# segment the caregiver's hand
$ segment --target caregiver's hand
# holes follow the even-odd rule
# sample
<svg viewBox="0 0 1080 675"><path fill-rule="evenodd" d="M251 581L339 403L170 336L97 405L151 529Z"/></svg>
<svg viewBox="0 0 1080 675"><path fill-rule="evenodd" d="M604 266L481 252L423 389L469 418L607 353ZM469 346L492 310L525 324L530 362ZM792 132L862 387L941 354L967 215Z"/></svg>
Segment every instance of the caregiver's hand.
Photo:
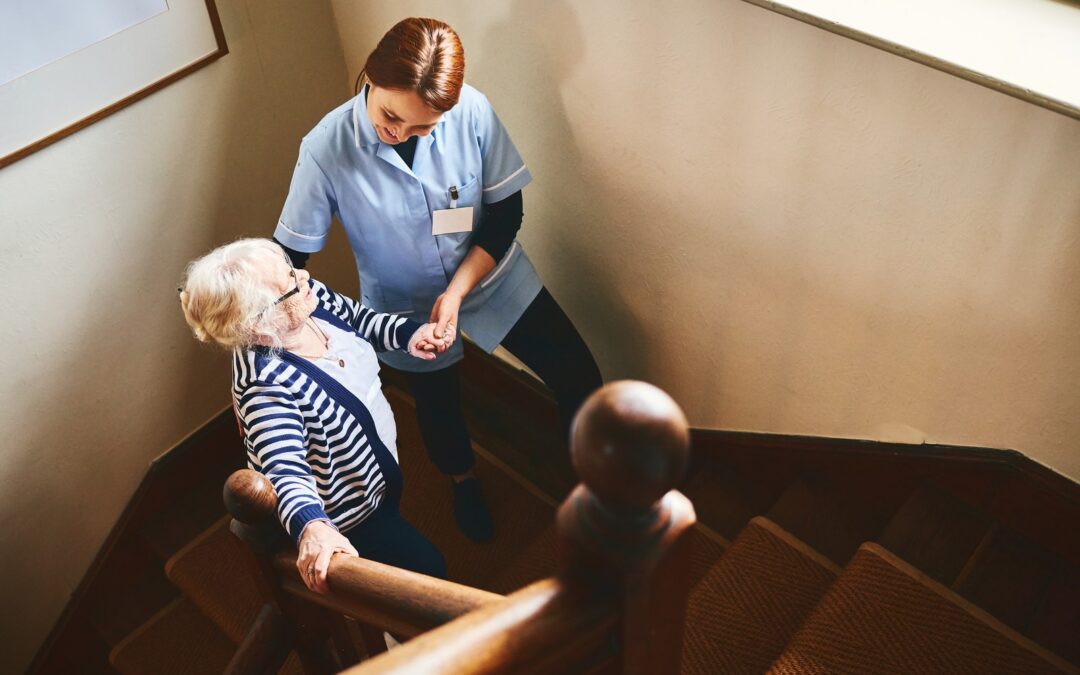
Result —
<svg viewBox="0 0 1080 675"><path fill-rule="evenodd" d="M435 324L434 337L446 339L448 348L456 340L456 332L458 324L458 318L462 297L448 290L439 296L435 302L429 320Z"/></svg>
<svg viewBox="0 0 1080 675"><path fill-rule="evenodd" d="M444 339L435 338L436 323L428 323L418 328L409 341L407 351L411 356L424 360L434 360L437 353L445 352L451 344Z"/></svg>
<svg viewBox="0 0 1080 675"><path fill-rule="evenodd" d="M329 564L333 555L339 552L354 556L359 555L348 539L326 521L315 521L308 524L303 531L298 548L297 567L304 584L314 592L324 593L329 590L326 579Z"/></svg>

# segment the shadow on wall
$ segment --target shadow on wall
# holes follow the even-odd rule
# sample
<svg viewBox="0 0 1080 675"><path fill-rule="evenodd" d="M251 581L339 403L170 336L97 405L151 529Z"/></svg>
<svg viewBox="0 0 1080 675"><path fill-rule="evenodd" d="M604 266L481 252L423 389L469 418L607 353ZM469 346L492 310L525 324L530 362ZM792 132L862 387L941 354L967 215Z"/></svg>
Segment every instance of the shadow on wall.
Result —
<svg viewBox="0 0 1080 675"><path fill-rule="evenodd" d="M535 181L525 192L525 215L520 236L550 291L583 334L607 378L642 377L648 370L649 354L639 318L633 315L623 296L628 289L620 289L605 267L594 265L594 256L606 254L603 249L581 249L575 230L593 225L584 218L594 210L596 176L586 169L577 135L595 131L573 125L563 101L578 65L584 56L586 37L574 8L563 0L541 3L518 0L504 19L489 26L479 44L468 45L475 81L491 100L525 158ZM525 137L534 138L538 129L552 142L524 144ZM535 60L525 64L521 58L499 58L506 54L522 55ZM527 104L514 106L509 105L527 91ZM548 188L558 184L557 192Z"/></svg>

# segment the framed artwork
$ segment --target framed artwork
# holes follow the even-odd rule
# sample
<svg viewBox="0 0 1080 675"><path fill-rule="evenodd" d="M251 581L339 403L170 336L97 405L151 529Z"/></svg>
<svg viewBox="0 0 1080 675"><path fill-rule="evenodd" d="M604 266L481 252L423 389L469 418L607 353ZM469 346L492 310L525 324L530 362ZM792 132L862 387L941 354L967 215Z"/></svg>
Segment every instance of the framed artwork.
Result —
<svg viewBox="0 0 1080 675"><path fill-rule="evenodd" d="M228 51L214 0L2 0L0 8L0 169L153 93L225 55Z"/></svg>

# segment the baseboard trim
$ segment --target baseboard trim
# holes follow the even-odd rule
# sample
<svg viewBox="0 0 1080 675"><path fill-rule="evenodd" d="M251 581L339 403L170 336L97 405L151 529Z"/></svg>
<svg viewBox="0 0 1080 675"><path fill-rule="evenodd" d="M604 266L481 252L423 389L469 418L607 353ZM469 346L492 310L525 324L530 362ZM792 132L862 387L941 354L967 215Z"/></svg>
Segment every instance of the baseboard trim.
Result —
<svg viewBox="0 0 1080 675"><path fill-rule="evenodd" d="M908 444L871 440L693 428L690 433L696 465L709 461L741 464L745 469L758 471L757 479L770 471L777 473L777 483L786 482L799 472L829 473L829 467L846 466L841 478L858 480L859 471L906 486L929 479L955 486L958 496L1074 564L1080 565L1080 539L1073 534L1080 526L1080 484L1013 449L937 444ZM469 385L489 388L492 400L513 402L526 416L546 424L557 423L557 408L549 392L534 376L466 341L462 375ZM485 397L466 397L466 406L482 406L472 415L499 415L497 409L483 410Z"/></svg>

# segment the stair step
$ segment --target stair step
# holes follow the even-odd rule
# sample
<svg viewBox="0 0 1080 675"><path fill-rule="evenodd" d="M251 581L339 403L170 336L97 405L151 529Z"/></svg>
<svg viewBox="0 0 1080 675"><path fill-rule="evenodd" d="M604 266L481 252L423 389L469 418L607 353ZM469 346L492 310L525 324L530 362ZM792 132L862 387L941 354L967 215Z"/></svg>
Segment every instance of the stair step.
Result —
<svg viewBox="0 0 1080 675"><path fill-rule="evenodd" d="M704 576L692 591L688 606L682 668L683 673L762 673L782 651L787 642L840 572L837 566L767 518L755 517L747 525L720 559Z"/></svg>
<svg viewBox="0 0 1080 675"><path fill-rule="evenodd" d="M1018 631L1026 632L1042 605L1051 581L1059 569L1059 562L1030 540L998 526L988 534L953 586L955 591Z"/></svg>
<svg viewBox="0 0 1080 675"><path fill-rule="evenodd" d="M815 476L806 474L793 482L766 515L772 521L815 550L823 554L838 565L843 566L862 542L876 539L888 520L867 506L864 502L847 496L841 486L830 484Z"/></svg>
<svg viewBox="0 0 1080 675"><path fill-rule="evenodd" d="M151 565L134 572L132 577L125 579L123 584L112 583L98 588L86 604L87 619L97 633L110 647L116 645L137 628L178 597L179 591L166 578L160 563L156 561Z"/></svg>
<svg viewBox="0 0 1080 675"><path fill-rule="evenodd" d="M1080 634L1080 570L1063 564L1061 571L1056 575L1046 593L1046 602L1037 615L1028 633L1029 637L1074 664L1080 667L1080 642L1077 638Z"/></svg>
<svg viewBox="0 0 1080 675"><path fill-rule="evenodd" d="M492 541L480 544L470 541L459 530L454 519L450 479L439 472L426 456L419 433L415 410L410 400L395 392L388 392L388 398L397 420L399 453L404 482L401 511L405 518L436 545L447 559L449 579L488 590L496 581L495 576L513 574L506 571L507 561L521 560L523 554L554 522L555 509L554 500L542 494L478 446L476 472L481 482L485 498L495 522L495 536ZM534 561L529 562L547 570L545 576L554 571L554 549L548 549ZM521 575L526 576L533 573L526 570Z"/></svg>
<svg viewBox="0 0 1080 675"><path fill-rule="evenodd" d="M1011 629L875 543L865 543L861 547L768 672L780 674L811 673L1018 673L1074 672L1066 662Z"/></svg>
<svg viewBox="0 0 1080 675"><path fill-rule="evenodd" d="M234 643L239 644L247 633L263 603L252 570L248 567L243 546L229 531L230 517L224 517L177 552L165 565L166 576Z"/></svg>
<svg viewBox="0 0 1080 675"><path fill-rule="evenodd" d="M224 670L235 651L235 645L186 598L181 597L169 605L130 635L112 650L109 660L122 675L189 675L197 673L219 673Z"/></svg>
<svg viewBox="0 0 1080 675"><path fill-rule="evenodd" d="M765 514L776 500L780 493L774 490L763 489L756 483L746 480L732 468L715 461L707 460L690 478L680 490L693 502L699 521L726 538L733 540L753 516Z"/></svg>
<svg viewBox="0 0 1080 675"><path fill-rule="evenodd" d="M991 524L989 517L972 509L959 500L933 487L925 485L919 487L897 512L878 540L883 547L947 587L954 582L986 534Z"/></svg>
<svg viewBox="0 0 1080 675"><path fill-rule="evenodd" d="M223 501L222 492L227 475L219 477L215 475L200 482L184 493L172 504L142 526L140 535L157 554L162 562L166 561L189 542L209 528L226 513Z"/></svg>

